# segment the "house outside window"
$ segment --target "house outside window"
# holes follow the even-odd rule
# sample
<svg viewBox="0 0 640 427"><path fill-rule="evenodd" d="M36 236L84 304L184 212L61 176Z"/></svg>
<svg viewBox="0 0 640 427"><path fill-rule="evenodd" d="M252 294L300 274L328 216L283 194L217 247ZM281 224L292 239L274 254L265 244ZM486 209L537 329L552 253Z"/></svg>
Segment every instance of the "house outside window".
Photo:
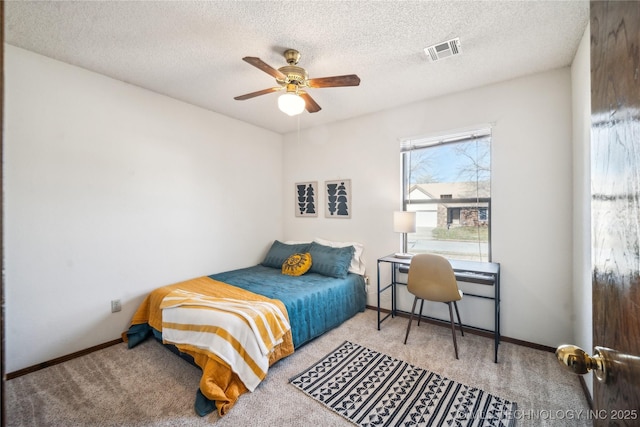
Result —
<svg viewBox="0 0 640 427"><path fill-rule="evenodd" d="M416 233L408 233L406 248L401 249L406 252L417 253L436 253L450 259L485 261L491 261L490 231L491 227L491 137L489 128L433 138L422 138L402 141L401 150L403 181L403 210L416 212Z"/></svg>

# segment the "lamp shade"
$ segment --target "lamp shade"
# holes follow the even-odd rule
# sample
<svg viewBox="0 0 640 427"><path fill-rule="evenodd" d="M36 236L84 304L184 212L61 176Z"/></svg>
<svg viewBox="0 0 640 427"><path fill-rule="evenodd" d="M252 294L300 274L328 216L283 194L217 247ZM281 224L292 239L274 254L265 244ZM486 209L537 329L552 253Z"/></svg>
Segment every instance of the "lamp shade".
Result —
<svg viewBox="0 0 640 427"><path fill-rule="evenodd" d="M278 106L280 110L290 116L294 116L300 114L304 111L305 105L305 101L299 96L293 93L283 93L278 99Z"/></svg>
<svg viewBox="0 0 640 427"><path fill-rule="evenodd" d="M394 214L394 231L401 233L412 233L416 232L416 212L399 211L395 211Z"/></svg>

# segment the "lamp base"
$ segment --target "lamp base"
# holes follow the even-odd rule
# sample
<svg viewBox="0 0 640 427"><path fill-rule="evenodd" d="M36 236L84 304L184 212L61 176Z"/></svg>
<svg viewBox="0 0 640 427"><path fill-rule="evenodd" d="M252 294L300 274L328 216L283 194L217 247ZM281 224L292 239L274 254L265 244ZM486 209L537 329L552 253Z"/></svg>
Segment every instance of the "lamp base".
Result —
<svg viewBox="0 0 640 427"><path fill-rule="evenodd" d="M408 259L412 258L415 254L411 253L394 253L394 257L404 259Z"/></svg>

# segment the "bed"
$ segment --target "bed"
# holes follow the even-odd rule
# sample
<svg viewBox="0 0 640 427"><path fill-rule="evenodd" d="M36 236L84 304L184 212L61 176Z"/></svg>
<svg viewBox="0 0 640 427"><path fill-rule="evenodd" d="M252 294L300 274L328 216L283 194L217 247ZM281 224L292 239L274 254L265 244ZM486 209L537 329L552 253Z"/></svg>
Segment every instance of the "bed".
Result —
<svg viewBox="0 0 640 427"><path fill-rule="evenodd" d="M308 243L285 243L275 240L262 263L249 267L213 274L158 288L147 295L134 314L129 329L122 334L130 349L152 335L174 352L202 369L202 375L194 407L199 416L203 416L215 410L222 416L232 408L240 395L253 390L266 375L268 367L291 354L305 344L334 328L364 309L366 304L363 252L362 245L348 242L335 242L318 239ZM250 323L257 335L273 338L266 345L258 339L259 345L238 344L241 339L219 339L232 329L231 323L240 323L246 329ZM260 316L237 321L224 317L218 312L228 310L238 317L237 310L256 311L255 304L260 304ZM200 317L186 328L174 325L183 323L172 318L180 313L192 319L199 310L214 317L205 321ZM250 319L266 319L266 312L270 316L265 323L276 329L266 333ZM218 341L204 343L197 341L204 335L216 337ZM255 352L256 358L243 356L245 360L229 360L251 351ZM210 334L201 334L186 330L193 327L204 329ZM233 309L225 308L228 301L233 301ZM238 333L237 337L251 335L243 331ZM263 364L252 362L262 357Z"/></svg>

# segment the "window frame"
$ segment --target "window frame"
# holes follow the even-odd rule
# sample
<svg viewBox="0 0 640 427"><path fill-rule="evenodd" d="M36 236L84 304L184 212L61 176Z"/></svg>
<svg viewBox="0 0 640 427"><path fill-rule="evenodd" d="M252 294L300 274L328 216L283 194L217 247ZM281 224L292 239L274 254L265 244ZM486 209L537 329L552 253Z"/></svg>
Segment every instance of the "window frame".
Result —
<svg viewBox="0 0 640 427"><path fill-rule="evenodd" d="M483 260L485 254L477 253L483 261L492 262L492 200L491 196L492 166L491 160L493 147L491 127L487 126L470 131L447 134L438 137L424 138L416 138L401 140L401 172L402 210L416 211L408 206L427 205L456 204L460 203L467 204L474 203L477 217L476 222L487 222L487 259ZM410 152L417 150L451 144L462 143L484 138L489 138L489 197L454 198L449 194L444 197L420 200L409 200L409 195L412 188L410 173L406 173L407 169L411 164ZM409 239L405 238L402 243L402 252L409 252L408 243ZM481 211L485 212L486 220L481 219ZM450 214L447 209L447 222ZM449 259L457 258L442 255ZM451 209L463 209L460 207ZM480 204L487 204L481 207Z"/></svg>

